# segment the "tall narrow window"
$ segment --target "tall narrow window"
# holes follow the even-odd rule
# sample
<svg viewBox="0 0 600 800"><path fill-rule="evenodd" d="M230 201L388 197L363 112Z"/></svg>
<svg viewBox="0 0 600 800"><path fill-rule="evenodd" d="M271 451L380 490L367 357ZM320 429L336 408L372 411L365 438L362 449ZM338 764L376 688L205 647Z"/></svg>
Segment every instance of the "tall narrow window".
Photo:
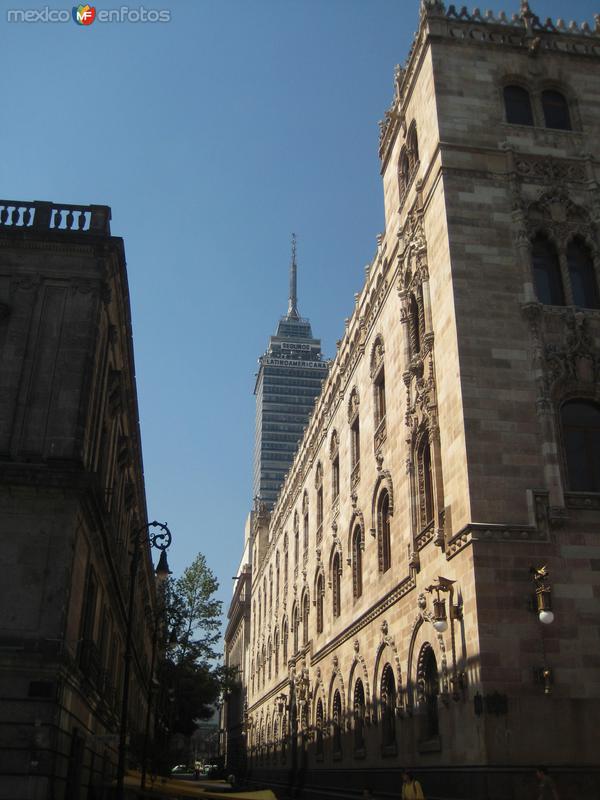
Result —
<svg viewBox="0 0 600 800"><path fill-rule="evenodd" d="M309 601L308 594L304 595L302 610L303 626L303 644L304 646L308 644L309 636Z"/></svg>
<svg viewBox="0 0 600 800"><path fill-rule="evenodd" d="M317 633L323 633L323 609L324 587L324 579L322 574L317 578L316 591L316 617Z"/></svg>
<svg viewBox="0 0 600 800"><path fill-rule="evenodd" d="M408 135L408 148L410 168L412 171L419 161L419 153L417 133L415 125L413 124Z"/></svg>
<svg viewBox="0 0 600 800"><path fill-rule="evenodd" d="M288 553L287 546L284 552L284 585L287 586L288 580Z"/></svg>
<svg viewBox="0 0 600 800"><path fill-rule="evenodd" d="M532 264L536 294L540 303L555 305L565 305L565 300L559 262L555 248L549 240L541 235L537 235L532 243Z"/></svg>
<svg viewBox="0 0 600 800"><path fill-rule="evenodd" d="M268 667L268 680L270 681L272 677L272 644L269 638L267 649Z"/></svg>
<svg viewBox="0 0 600 800"><path fill-rule="evenodd" d="M342 713L341 698L339 690L336 690L333 698L332 731L332 738L333 754L340 755L342 751Z"/></svg>
<svg viewBox="0 0 600 800"><path fill-rule="evenodd" d="M378 548L379 570L383 573L387 571L391 565L391 537L390 514L390 498L387 490L383 490L378 501L378 528L377 532L378 536Z"/></svg>
<svg viewBox="0 0 600 800"><path fill-rule="evenodd" d="M504 99L506 122L516 124L532 126L534 123L529 93L523 87L516 85L504 86Z"/></svg>
<svg viewBox="0 0 600 800"><path fill-rule="evenodd" d="M410 170L409 157L405 146L401 151L399 163L399 174L400 192L402 193L408 185Z"/></svg>
<svg viewBox="0 0 600 800"><path fill-rule="evenodd" d="M81 639L84 641L92 640L94 636L95 619L97 598L97 584L94 569L89 566L87 578L84 605L82 610L81 629Z"/></svg>
<svg viewBox="0 0 600 800"><path fill-rule="evenodd" d="M293 646L293 653L296 654L299 648L299 620L298 607L294 605L294 609L292 615L292 624Z"/></svg>
<svg viewBox="0 0 600 800"><path fill-rule="evenodd" d="M323 469L321 463L319 462L316 470L315 477L316 499L316 515L317 539L319 539L322 534L323 514Z"/></svg>
<svg viewBox="0 0 600 800"><path fill-rule="evenodd" d="M360 430L359 417L357 415L352 424L351 429L351 444L352 466L353 470L360 464Z"/></svg>
<svg viewBox="0 0 600 800"><path fill-rule="evenodd" d="M303 499L303 550L304 558L306 559L308 555L309 541L309 510L308 495L305 491Z"/></svg>
<svg viewBox="0 0 600 800"><path fill-rule="evenodd" d="M421 348L420 321L419 309L417 301L414 294L411 293L409 305L409 339L411 356L419 355Z"/></svg>
<svg viewBox="0 0 600 800"><path fill-rule="evenodd" d="M282 644L284 668L287 667L288 659L288 636L289 638L288 629L288 624L286 619L282 626Z"/></svg>
<svg viewBox="0 0 600 800"><path fill-rule="evenodd" d="M274 661L275 675L277 675L279 668L279 631L276 631L274 638Z"/></svg>
<svg viewBox="0 0 600 800"><path fill-rule="evenodd" d="M385 383L385 374L383 366L374 380L375 400L375 425L376 429L385 420L386 414Z"/></svg>
<svg viewBox="0 0 600 800"><path fill-rule="evenodd" d="M432 471L431 452L428 434L425 434L420 444L417 464L419 488L420 517L421 528L427 527L433 520L434 513L433 490L433 478Z"/></svg>
<svg viewBox="0 0 600 800"><path fill-rule="evenodd" d="M364 737L365 717L365 697L364 688L361 680L357 679L354 692L353 724L354 732L354 747L356 751L360 751L364 749L365 743Z"/></svg>
<svg viewBox="0 0 600 800"><path fill-rule="evenodd" d="M358 525L354 528L352 540L352 564L353 586L353 595L355 599L361 598L362 592L362 544L361 527Z"/></svg>
<svg viewBox="0 0 600 800"><path fill-rule="evenodd" d="M425 739L431 739L439 734L439 727L437 701L439 690L439 679L436 659L433 651L431 647L427 647L423 657L423 684L426 718Z"/></svg>
<svg viewBox="0 0 600 800"><path fill-rule="evenodd" d="M389 746L394 745L396 740L395 721L396 693L395 679L391 665L388 662L383 669L381 681L381 712L382 732L383 746Z"/></svg>
<svg viewBox="0 0 600 800"><path fill-rule="evenodd" d="M323 758L323 753L324 749L323 744L323 727L324 723L323 716L323 705L320 698L317 703L315 724L316 732L316 755L319 760Z"/></svg>
<svg viewBox="0 0 600 800"><path fill-rule="evenodd" d="M333 616L336 618L340 616L341 608L341 590L340 567L340 557L338 552L334 556L332 566L332 604Z"/></svg>
<svg viewBox="0 0 600 800"><path fill-rule="evenodd" d="M276 556L276 573L275 596L275 602L277 606L279 601L280 587L280 555L278 550Z"/></svg>
<svg viewBox="0 0 600 800"><path fill-rule="evenodd" d="M337 499L339 495L339 455L337 452L332 463L332 493L333 501Z"/></svg>
<svg viewBox="0 0 600 800"><path fill-rule="evenodd" d="M544 116L545 126L549 128L564 130L571 130L571 123L568 104L566 98L559 92L555 90L546 90L542 92L541 98Z"/></svg>
<svg viewBox="0 0 600 800"><path fill-rule="evenodd" d="M567 260L574 305L586 308L599 308L600 306L596 276L592 256L586 244L579 239L573 239L567 247Z"/></svg>
<svg viewBox="0 0 600 800"><path fill-rule="evenodd" d="M298 513L296 512L294 516L294 566L297 567L299 560L299 528Z"/></svg>
<svg viewBox="0 0 600 800"><path fill-rule="evenodd" d="M571 491L594 492L600 492L600 406L592 402L580 400L572 400L562 406L561 415L563 438L565 450L567 473L567 486Z"/></svg>

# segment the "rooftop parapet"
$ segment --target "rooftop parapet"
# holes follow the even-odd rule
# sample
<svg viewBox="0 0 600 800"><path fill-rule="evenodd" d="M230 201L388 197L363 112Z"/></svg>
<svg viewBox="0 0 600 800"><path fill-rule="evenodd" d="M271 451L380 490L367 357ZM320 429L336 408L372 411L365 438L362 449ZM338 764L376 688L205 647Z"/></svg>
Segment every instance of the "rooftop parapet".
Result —
<svg viewBox="0 0 600 800"><path fill-rule="evenodd" d="M92 205L86 206L70 204L60 204L44 201L30 201L0 200L0 230L30 231L50 231L62 233L77 233L97 235L110 235L111 208L107 206Z"/></svg>
<svg viewBox="0 0 600 800"><path fill-rule="evenodd" d="M396 65L394 77L394 96L391 104L380 123L379 156L383 165L389 156L396 133L404 123L403 100L412 81L418 60L428 33L472 42L526 47L533 56L541 50L561 51L596 57L600 56L600 14L594 14L594 28L586 20L580 24L574 21L567 22L560 18L555 21L548 17L543 23L531 8L528 0L521 0L519 12L508 15L502 10L495 16L493 11L475 8L470 13L465 6L449 5L447 9L444 3L439 0L421 0L419 29L416 33L404 65Z"/></svg>

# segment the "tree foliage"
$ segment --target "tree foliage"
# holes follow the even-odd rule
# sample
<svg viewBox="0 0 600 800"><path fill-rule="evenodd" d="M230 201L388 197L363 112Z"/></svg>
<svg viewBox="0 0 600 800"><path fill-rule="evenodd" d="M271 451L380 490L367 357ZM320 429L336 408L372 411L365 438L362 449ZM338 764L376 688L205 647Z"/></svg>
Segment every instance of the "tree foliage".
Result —
<svg viewBox="0 0 600 800"><path fill-rule="evenodd" d="M171 715L171 731L189 736L195 729L197 720L209 718L214 713L216 705L222 693L227 690L230 677L228 670L219 663L216 647L220 637L222 603L214 598L219 583L200 552L178 579L169 579L165 587L165 599L169 636L174 644L167 649L163 667L162 684L171 687L172 702Z"/></svg>

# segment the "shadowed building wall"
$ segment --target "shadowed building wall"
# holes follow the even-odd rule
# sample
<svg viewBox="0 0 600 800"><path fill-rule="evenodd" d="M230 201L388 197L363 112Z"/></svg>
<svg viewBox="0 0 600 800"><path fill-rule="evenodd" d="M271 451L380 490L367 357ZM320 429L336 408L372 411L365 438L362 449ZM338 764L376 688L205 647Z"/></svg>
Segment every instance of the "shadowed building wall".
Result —
<svg viewBox="0 0 600 800"><path fill-rule="evenodd" d="M0 544L4 564L0 598L0 798L15 800L27 797L79 800L114 775L122 688L131 533L147 523L127 281L122 239L110 236L110 208L0 201ZM151 644L144 611L155 603L152 563L145 548L136 586L130 712L133 750L144 719Z"/></svg>

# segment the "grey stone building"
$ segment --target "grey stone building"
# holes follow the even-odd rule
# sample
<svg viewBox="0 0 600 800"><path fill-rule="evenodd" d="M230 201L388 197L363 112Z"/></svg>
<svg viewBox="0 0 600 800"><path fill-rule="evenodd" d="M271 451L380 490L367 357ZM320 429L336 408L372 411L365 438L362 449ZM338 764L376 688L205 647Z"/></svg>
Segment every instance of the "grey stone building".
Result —
<svg viewBox="0 0 600 800"><path fill-rule="evenodd" d="M432 0L422 0L419 27L405 65L396 69L393 101L381 123L380 153L386 223L331 368L271 516L254 524L246 732L252 776L309 798L398 797L402 766L414 768L428 796L469 800L522 800L536 795L535 765L545 762L555 774L561 797L592 800L600 796L597 724L600 717L600 157L600 28L539 19L526 1L513 15L472 12Z"/></svg>
<svg viewBox="0 0 600 800"><path fill-rule="evenodd" d="M321 340L313 338L310 321L300 317L297 306L297 272L295 239L294 239L291 265L289 302L287 314L280 319L275 336L270 337L267 351L259 359L259 367L254 392L256 396L256 418L253 475L253 497L271 508L276 499L285 475L289 468L328 369L327 363L321 360Z"/></svg>
<svg viewBox="0 0 600 800"><path fill-rule="evenodd" d="M120 717L131 535L147 524L127 279L123 240L110 234L109 207L4 201L0 201L0 545L3 567L0 596L0 799L84 800L115 774ZM150 553L144 548L136 586L130 709L132 744L143 725L152 646L144 612L156 602Z"/></svg>

